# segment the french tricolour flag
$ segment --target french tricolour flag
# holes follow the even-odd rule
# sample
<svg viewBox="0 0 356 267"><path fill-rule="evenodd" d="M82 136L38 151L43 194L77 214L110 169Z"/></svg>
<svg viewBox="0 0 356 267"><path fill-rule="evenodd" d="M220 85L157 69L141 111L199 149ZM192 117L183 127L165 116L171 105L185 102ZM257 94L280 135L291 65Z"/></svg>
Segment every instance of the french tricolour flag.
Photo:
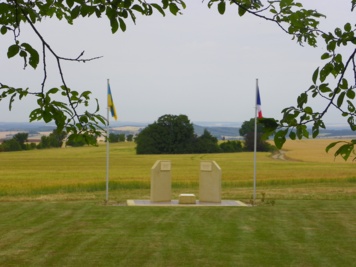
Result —
<svg viewBox="0 0 356 267"><path fill-rule="evenodd" d="M261 102L259 90L259 88L257 85L257 101L256 99L257 103L256 101L257 107L257 116L258 118L262 118L263 117L262 115Z"/></svg>

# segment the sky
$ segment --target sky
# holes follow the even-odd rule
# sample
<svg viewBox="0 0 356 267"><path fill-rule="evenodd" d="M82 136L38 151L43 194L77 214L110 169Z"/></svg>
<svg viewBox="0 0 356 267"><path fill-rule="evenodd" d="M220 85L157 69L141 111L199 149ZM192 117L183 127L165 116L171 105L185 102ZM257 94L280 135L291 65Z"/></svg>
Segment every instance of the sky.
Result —
<svg viewBox="0 0 356 267"><path fill-rule="evenodd" d="M150 17L142 17L138 15L136 25L128 22L127 32L118 31L113 36L108 20L94 18L77 21L72 26L54 19L47 19L37 26L42 35L56 52L64 57L76 57L85 50L84 58L103 56L99 59L85 63L63 62L63 70L68 86L79 91L92 90L92 98L98 98L102 115L106 116L106 102L107 82L109 78L114 101L120 121L151 123L166 114L185 114L193 122L234 122L239 123L254 117L255 111L255 87L258 80L264 117L273 117L280 120L282 109L296 104L296 99L299 94L309 88L313 71L321 64L322 42L318 48L299 45L286 34L275 24L247 15L239 18L236 6L227 6L227 13L221 16L214 6L211 10L207 6L207 2L188 0L183 15L162 17L158 12ZM0 37L0 82L18 87L29 87L34 90L40 87L43 77L43 67L39 66L36 71L28 68L24 71L22 62L20 58L7 59L6 52L12 41L10 34ZM303 0L304 7L316 9L328 16L322 23L321 28L326 31L332 30L336 26L342 27L347 22L355 23L354 14L350 12L351 0ZM0 122L25 122L29 120L29 114L36 106L35 98L30 96L25 100L15 102L11 111L8 110L8 100L0 102ZM48 57L48 88L57 87L61 85L54 61ZM29 27L22 27L20 41L32 43L41 52L40 44ZM327 123L334 124L342 122L337 112L330 112L326 118ZM95 111L95 101L92 101L89 110ZM318 101L313 104L321 108L325 103Z"/></svg>

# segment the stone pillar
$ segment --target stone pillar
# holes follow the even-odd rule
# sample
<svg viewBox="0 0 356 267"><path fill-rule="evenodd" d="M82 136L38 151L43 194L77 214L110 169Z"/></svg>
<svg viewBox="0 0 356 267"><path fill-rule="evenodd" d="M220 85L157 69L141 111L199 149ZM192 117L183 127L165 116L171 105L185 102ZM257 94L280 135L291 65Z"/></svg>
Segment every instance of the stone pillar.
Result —
<svg viewBox="0 0 356 267"><path fill-rule="evenodd" d="M220 168L215 161L201 161L200 166L199 190L199 202L206 202L221 203L221 177L222 173Z"/></svg>
<svg viewBox="0 0 356 267"><path fill-rule="evenodd" d="M150 198L151 202L171 202L171 161L167 160L157 160L151 169L151 196Z"/></svg>

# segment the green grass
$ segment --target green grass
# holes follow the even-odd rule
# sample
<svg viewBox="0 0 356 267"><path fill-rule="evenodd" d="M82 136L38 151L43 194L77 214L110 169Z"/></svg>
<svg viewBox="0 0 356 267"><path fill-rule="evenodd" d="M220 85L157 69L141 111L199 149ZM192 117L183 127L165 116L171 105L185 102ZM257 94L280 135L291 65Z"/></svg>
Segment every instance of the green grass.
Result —
<svg viewBox="0 0 356 267"><path fill-rule="evenodd" d="M225 266L352 266L356 260L354 249L356 245L354 234L356 230L356 200L348 201L303 201L302 200L279 201L276 206L240 207L150 207L104 206L94 201L58 202L16 202L0 203L0 212L3 219L0 222L0 266Z"/></svg>
<svg viewBox="0 0 356 267"><path fill-rule="evenodd" d="M260 205L253 207L133 207L125 205L127 199L150 199L150 170L156 160L170 159L172 163L172 198L177 198L179 193L198 193L199 164L201 160L215 160L222 169L222 198L250 201L252 193L253 169L253 153L185 155L136 155L133 143L111 144L110 159L110 201L105 204L106 146L27 151L12 153L0 153L0 266L185 266L352 266L356 260L354 249L356 245L355 233L356 229L356 177L353 163L334 161L331 155L320 154L320 142L311 143L303 142L294 147L287 143L286 149L292 149L287 154L290 160L285 161L273 159L268 153L257 153L257 190L258 204L262 204L261 197L265 192L267 200L275 200L275 205ZM304 155L302 145L306 147Z"/></svg>

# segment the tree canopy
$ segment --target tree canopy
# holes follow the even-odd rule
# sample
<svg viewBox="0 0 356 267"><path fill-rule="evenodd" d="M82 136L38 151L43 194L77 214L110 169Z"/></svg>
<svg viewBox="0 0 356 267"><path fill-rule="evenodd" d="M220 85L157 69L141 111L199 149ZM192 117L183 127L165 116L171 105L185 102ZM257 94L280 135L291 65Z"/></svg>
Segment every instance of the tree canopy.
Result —
<svg viewBox="0 0 356 267"><path fill-rule="evenodd" d="M245 142L244 145L244 149L247 151L254 151L255 132L254 131L255 123L255 119L253 118L248 121L244 121L239 130L240 135L244 137ZM256 146L256 151L270 151L273 149L271 145L270 144L266 142L266 133L264 125L260 123L257 123L257 127Z"/></svg>
<svg viewBox="0 0 356 267"><path fill-rule="evenodd" d="M242 146L240 141L231 141L225 142L219 145L218 143L218 139L205 129L201 136L197 136L194 132L194 126L186 115L171 115L167 114L158 118L158 120L144 128L138 135L135 140L136 144L137 144L136 149L137 154L177 154L200 153L238 152L242 152Z"/></svg>
<svg viewBox="0 0 356 267"><path fill-rule="evenodd" d="M91 95L90 91L79 92L68 84L63 74L63 62L67 61L80 62L88 62L97 58L84 58L84 51L74 58L68 58L61 56L60 52L54 50L37 29L36 25L45 19L55 17L70 24L79 18L87 18L91 16L101 17L105 16L110 22L112 32L126 31L127 19L136 22L136 15L149 16L156 12L164 16L167 12L177 16L186 6L182 0L163 0L158 3L150 3L140 0L112 0L108 1L96 0L51 0L47 1L8 0L0 2L0 33L4 35L9 34L13 36L13 44L7 48L7 58L20 57L23 61L23 68L34 68L43 67L43 77L39 89L25 88L17 88L10 84L5 84L0 80L0 101L8 98L10 111L16 98L20 100L29 95L36 95L38 107L29 114L30 121L42 120L46 122L54 121L60 131L64 130L71 135L83 135L85 140L90 142L90 135L101 135L101 127L106 124L106 120L98 113L99 105L92 111L85 110L88 106ZM287 137L294 139L309 138L308 127L311 123L312 137L317 137L321 128L325 128L324 117L332 108L337 110L352 130L356 132L356 124L355 120L356 110L354 102L356 86L356 39L355 35L356 27L353 21L340 26L336 26L332 32L327 32L320 28L319 21L326 16L313 9L305 9L301 3L291 0L264 1L260 0L209 0L204 3L210 8L216 8L220 14L224 14L228 5L237 8L239 16L255 16L266 22L274 23L283 33L287 34L300 45L308 45L314 47L321 43L324 50L320 57L325 62L311 73L311 84L297 98L296 105L282 109L282 119L262 119L266 129L275 133L274 141L277 146L281 148ZM61 83L57 87L49 88L46 83L48 76L46 64L50 56L54 58L57 63L57 68ZM21 41L22 25L28 23L42 44L41 50L36 48L31 44ZM353 151L356 140L352 140L340 146L334 156L341 155L346 161ZM323 109L317 111L311 103L312 98L327 100ZM350 9L354 11L356 4L356 0L350 0ZM66 101L58 101L57 95L65 96ZM328 150L338 143L333 143L328 146Z"/></svg>

